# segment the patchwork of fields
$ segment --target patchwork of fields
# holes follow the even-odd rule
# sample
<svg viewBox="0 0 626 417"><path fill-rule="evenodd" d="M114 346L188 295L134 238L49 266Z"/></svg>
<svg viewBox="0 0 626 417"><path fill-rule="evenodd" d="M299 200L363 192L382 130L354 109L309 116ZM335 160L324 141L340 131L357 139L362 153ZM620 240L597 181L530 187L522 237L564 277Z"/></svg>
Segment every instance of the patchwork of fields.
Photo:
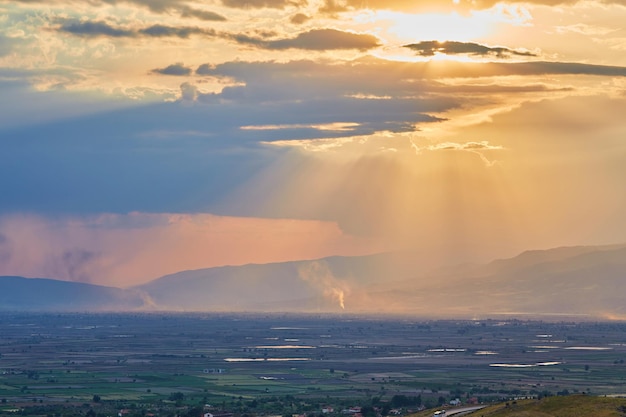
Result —
<svg viewBox="0 0 626 417"><path fill-rule="evenodd" d="M392 398L419 398L422 403L431 406L457 398L463 402L575 393L606 394L626 394L626 323L556 323L510 320L458 321L422 321L406 318L371 318L354 316L139 314L47 314L1 313L0 321L0 407L10 408L27 404L78 404L99 401L150 403L210 404L221 409L257 413L318 412L325 403L345 408L354 403L390 402Z"/></svg>

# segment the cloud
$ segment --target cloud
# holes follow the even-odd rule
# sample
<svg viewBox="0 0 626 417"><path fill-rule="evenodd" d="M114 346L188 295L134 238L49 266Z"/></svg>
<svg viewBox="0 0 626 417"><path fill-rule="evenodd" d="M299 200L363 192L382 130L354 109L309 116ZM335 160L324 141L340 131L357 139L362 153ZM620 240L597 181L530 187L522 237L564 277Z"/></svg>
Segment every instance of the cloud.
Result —
<svg viewBox="0 0 626 417"><path fill-rule="evenodd" d="M90 0L89 5L109 5L132 4L145 7L156 13L163 13L176 8L182 8L184 9L189 2L189 0ZM80 0L11 0L12 2L32 4L61 5L66 5L70 6L76 4L84 4L84 1Z"/></svg>
<svg viewBox="0 0 626 417"><path fill-rule="evenodd" d="M186 83L181 84L181 100L184 102L192 102L196 101L199 93L198 92L198 88L194 85L186 82Z"/></svg>
<svg viewBox="0 0 626 417"><path fill-rule="evenodd" d="M582 63L566 62L533 61L523 62L492 62L478 63L446 61L442 62L432 62L415 65L415 69L420 68L424 77L475 78L501 76L535 76L552 74L557 75L585 75L615 77L621 77L626 76L626 66L619 66L599 65Z"/></svg>
<svg viewBox="0 0 626 417"><path fill-rule="evenodd" d="M188 0L101 0L100 3L107 4L121 4L126 3L135 4L147 7L151 10L157 12L163 12L167 11L172 8L188 3ZM100 0L94 0L97 2Z"/></svg>
<svg viewBox="0 0 626 417"><path fill-rule="evenodd" d="M225 20L224 17L213 12L192 8L189 4L194 2L187 0L90 0L90 5L102 5L107 4L111 5L132 4L144 7L156 13L164 13L173 10L179 10L182 17L194 17L202 20L219 21ZM233 8L268 8L283 9L289 6L297 7L306 5L307 0L222 0L222 5ZM45 4L49 5L54 4L65 5L80 4L85 3L81 0L10 0L14 2L30 4Z"/></svg>
<svg viewBox="0 0 626 417"><path fill-rule="evenodd" d="M421 56L433 56L436 54L445 54L449 55L462 54L484 56L494 56L498 58L506 58L512 55L521 56L535 56L537 55L526 51L513 50L503 47L491 47L471 42L443 41L444 42L434 41L423 41L418 43L405 45L403 46L414 51Z"/></svg>
<svg viewBox="0 0 626 417"><path fill-rule="evenodd" d="M406 79L415 78L419 74L417 78L425 80L447 78L476 78L500 76L531 76L551 74L572 75L593 75L614 77L619 76L626 76L626 66L615 66L568 62L530 61L526 62L471 62L441 61L406 63L400 65L381 61L379 67L397 71L398 77Z"/></svg>
<svg viewBox="0 0 626 417"><path fill-rule="evenodd" d="M304 60L285 63L269 62L236 62L214 65L205 64L198 67L196 73L235 80L239 85L227 87L219 94L200 94L198 101L205 104L221 102L222 109L228 103L255 107L253 111L245 110L251 118L241 118L241 126L272 125L292 127L285 129L255 131L254 137L261 141L288 139L314 138L321 133L323 137L342 137L351 134L371 134L377 131L413 131L416 123L439 121L437 117L426 113L438 111L458 105L454 99L447 97L435 97L416 99L412 95L422 94L428 87L428 82L415 81L408 86L400 73L386 72L386 65L377 66L377 62L354 62L346 65L314 62ZM352 123L353 130L334 131L328 130L322 132L305 126L326 125L332 123ZM263 103L273 112L257 119L255 114L265 108L253 103ZM383 100L360 98L387 95L394 99ZM240 135L253 133L248 131L241 131Z"/></svg>
<svg viewBox="0 0 626 417"><path fill-rule="evenodd" d="M202 64L196 69L195 73L198 75L211 75L215 73L214 68L215 70L215 67L209 64Z"/></svg>
<svg viewBox="0 0 626 417"><path fill-rule="evenodd" d="M365 50L374 48L381 45L379 41L374 35L351 33L333 29L318 29L302 33L292 39L279 40L268 42L268 49L286 49L293 48L313 50L352 49Z"/></svg>
<svg viewBox="0 0 626 417"><path fill-rule="evenodd" d="M202 35L215 36L216 32L211 29L207 29L196 27L175 27L163 25L154 25L141 29L137 33L152 37L172 37L187 38L191 35Z"/></svg>
<svg viewBox="0 0 626 417"><path fill-rule="evenodd" d="M270 8L283 9L288 6L302 6L306 4L306 0L222 0L222 4L225 6L235 8Z"/></svg>
<svg viewBox="0 0 626 417"><path fill-rule="evenodd" d="M324 3L320 11L332 14L345 11L352 10L368 9L373 10L393 10L409 12L453 12L451 11L464 12L470 10L481 10L490 8L496 5L500 1L496 0L460 0L456 1L442 0L414 1L416 0L369 0L365 2L361 0L324 0ZM567 5L573 5L579 2L579 0L512 0L508 3L528 3L538 5L554 6ZM623 5L623 0L601 0L599 3Z"/></svg>
<svg viewBox="0 0 626 417"><path fill-rule="evenodd" d="M366 2L359 0L324 0L319 12L333 15L344 11L368 9L373 10L393 10L411 12L430 11L449 12L453 11L462 12L470 10L479 10L491 8L497 4L499 0L460 0L455 2L447 0L431 0L417 2L413 0L370 0ZM147 8L156 13L164 13L174 10L180 10L181 14L185 14L185 10L192 1L188 0L90 0L90 5L108 5L132 4ZM243 9L260 8L284 9L288 7L302 7L307 4L307 0L222 0L221 4L226 7ZM554 6L573 5L579 3L579 0L511 0L510 4L522 3L538 5ZM10 0L15 3L57 5L85 4L82 0ZM598 0L602 4L608 4L623 5L623 0ZM211 18L202 20L215 20Z"/></svg>
<svg viewBox="0 0 626 417"><path fill-rule="evenodd" d="M60 24L55 30L81 37L101 37L126 38L151 37L155 38L168 37L188 38L193 35L216 37L232 40L240 44L251 45L264 49L281 50L287 49L324 50L352 49L365 50L380 46L380 40L373 35L348 32L333 29L315 29L298 34L295 38L269 40L242 34L219 33L212 29L202 28L194 26L183 26L179 27L157 24L142 28L129 28L117 27L103 21L81 21L70 19L60 19Z"/></svg>
<svg viewBox="0 0 626 417"><path fill-rule="evenodd" d="M324 0L323 5L319 8L319 12L325 14L332 15L330 16L335 16L339 13L348 11L349 7L344 3L340 1L336 0Z"/></svg>
<svg viewBox="0 0 626 417"><path fill-rule="evenodd" d="M364 234L385 230L385 224L374 224L376 212L385 212L377 200L400 201L383 188L402 179L400 188L422 187L445 168L455 172L478 172L486 166L470 149L510 164L509 156L541 134L534 133L515 142L506 141L526 124L533 125L540 118L543 128L565 129L565 123L554 124L542 116L513 118L497 129L467 134L469 127L448 131L444 127L486 108L510 112L526 100L548 100L558 95L553 90L515 89L490 75L507 75L504 81L518 82L514 75L527 73L542 81L546 72L598 74L626 73L624 68L541 63L511 63L393 62L372 58L343 62L305 60L286 62L253 62L237 61L199 66L195 71L204 75L186 86L173 77L165 80L177 86L181 101L137 106L115 110L105 109L51 122L26 123L18 129L2 124L4 162L0 167L0 212L37 210L49 213L73 213L146 211L161 212L207 211L232 215L340 219L341 227ZM312 162L300 148L270 147L264 143L310 140L338 150L336 157L350 158L348 164ZM396 165L396 161L416 153L408 149L410 137L421 147L443 143L472 144L456 151L421 152L419 167ZM619 131L621 116L613 111L596 123L597 133ZM220 92L202 92L206 76L233 81ZM398 222L393 233L401 234L400 219L406 220L412 210L427 219L429 213L407 201L408 208L399 208ZM477 181L450 190L450 194L482 186L487 179L471 177ZM548 146L556 139L545 140L522 159L544 154L541 146ZM32 95L11 95L11 102L37 103ZM434 192L429 186L416 196L414 201L428 201ZM349 213L350 201L367 209L361 213ZM489 150L481 143L484 139L491 146L504 146L507 151ZM314 190L325 189L301 201L303 190ZM371 184L377 191L370 200L364 184ZM610 105L589 104L588 109L610 109ZM489 125L495 117L492 113L478 122ZM231 196L245 189L250 192L240 199ZM607 89L614 90L618 84L607 78ZM66 108L89 106L81 104L63 102ZM442 77L463 77L445 84ZM47 114L47 107L37 107L37 114ZM328 171L328 184L318 174ZM42 98L65 96L52 92ZM428 134L432 142L417 139ZM373 175L389 169L383 178ZM50 99L49 109L59 107ZM349 145L334 146L342 139ZM391 156L391 149L397 149L398 157ZM603 84L592 78L589 85ZM320 207L320 201L328 202L329 207ZM409 226L422 227L407 219ZM342 178L336 186L329 183Z"/></svg>
<svg viewBox="0 0 626 417"><path fill-rule="evenodd" d="M302 24L311 19L311 16L307 15L303 13L297 13L290 18L290 22L294 24Z"/></svg>
<svg viewBox="0 0 626 417"><path fill-rule="evenodd" d="M160 68L154 69L150 72L164 75L185 76L189 75L193 72L191 68L185 67L183 63L177 63L168 66L164 68Z"/></svg>
<svg viewBox="0 0 626 417"><path fill-rule="evenodd" d="M98 37L103 36L116 38L159 37L169 37L188 38L192 35L216 36L215 30L197 27L187 26L177 27L158 24L153 25L143 28L123 28L113 26L103 21L81 21L69 19L62 19L60 25L55 30L81 37Z"/></svg>
<svg viewBox="0 0 626 417"><path fill-rule="evenodd" d="M15 41L12 39L1 34L0 35L0 57L6 56L7 55L13 51L15 45Z"/></svg>
<svg viewBox="0 0 626 417"><path fill-rule="evenodd" d="M298 34L296 37L288 39L268 40L241 35L236 35L232 37L238 43L251 45L266 49L278 50L289 49L320 50L329 50L350 49L365 50L374 48L380 46L380 40L373 35L365 34L360 34L327 28L325 29L315 29Z"/></svg>
<svg viewBox="0 0 626 417"><path fill-rule="evenodd" d="M609 76L626 76L626 67L620 66L595 65L591 64L563 62L526 62L514 64L511 68L518 74L523 75L558 74L588 75ZM496 64L493 68L498 68Z"/></svg>
<svg viewBox="0 0 626 417"><path fill-rule="evenodd" d="M461 143L451 142L443 142L422 147L421 148L417 145L413 143L412 144L413 149L419 154L422 150L435 151L458 151L469 152L476 155L484 162L487 167L492 167L498 161L488 159L484 152L485 151L497 151L505 149L500 145L493 145L486 141L475 142L477 141L472 141L470 142Z"/></svg>
<svg viewBox="0 0 626 417"><path fill-rule="evenodd" d="M185 18L192 17L202 20L209 21L226 21L227 19L223 16L214 12L188 7L182 7L181 17Z"/></svg>
<svg viewBox="0 0 626 417"><path fill-rule="evenodd" d="M448 142L444 142L433 145L428 146L427 149L435 151L438 150L448 150L465 151L488 150L503 150L503 147L499 145L491 145L486 141L479 142L470 142L462 143Z"/></svg>
<svg viewBox="0 0 626 417"><path fill-rule="evenodd" d="M93 37L99 36L120 37L134 37L139 34L135 31L126 29L116 28L103 21L85 21L67 20L63 22L57 30L63 32L78 36Z"/></svg>
<svg viewBox="0 0 626 417"><path fill-rule="evenodd" d="M352 255L370 253L381 247L373 240L353 237L342 232L335 223L311 220L244 218L206 214L146 213L134 212L127 214L104 213L81 216L0 215L0 227L3 231L6 241L10 241L13 249L11 256L0 262L0 275L19 275L29 277L42 277L117 286L130 286L183 270L206 268L216 266L312 259L338 254ZM0 241L0 256L5 245Z"/></svg>

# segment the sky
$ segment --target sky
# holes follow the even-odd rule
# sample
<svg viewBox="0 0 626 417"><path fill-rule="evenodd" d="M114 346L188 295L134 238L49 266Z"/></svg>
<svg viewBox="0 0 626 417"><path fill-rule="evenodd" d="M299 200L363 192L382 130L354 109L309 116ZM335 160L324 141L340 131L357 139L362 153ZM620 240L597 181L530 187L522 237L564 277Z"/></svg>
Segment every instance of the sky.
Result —
<svg viewBox="0 0 626 417"><path fill-rule="evenodd" d="M395 251L417 251L434 266L509 257L528 249L626 242L626 21L626 0L390 0L0 0L0 275L53 278L124 287L135 285L181 270Z"/></svg>

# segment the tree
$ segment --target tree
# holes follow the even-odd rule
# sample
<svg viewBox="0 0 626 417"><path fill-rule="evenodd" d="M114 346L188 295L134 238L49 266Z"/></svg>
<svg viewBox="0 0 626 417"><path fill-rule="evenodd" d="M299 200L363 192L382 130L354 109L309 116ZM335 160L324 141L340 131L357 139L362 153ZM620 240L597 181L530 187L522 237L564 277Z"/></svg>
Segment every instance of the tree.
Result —
<svg viewBox="0 0 626 417"><path fill-rule="evenodd" d="M101 397L98 395L93 395L92 401L95 403L99 403L101 401Z"/></svg>
<svg viewBox="0 0 626 417"><path fill-rule="evenodd" d="M183 393L181 392L175 392L170 394L169 399L170 401L174 401L177 407L178 406L182 405L182 403L185 397Z"/></svg>
<svg viewBox="0 0 626 417"><path fill-rule="evenodd" d="M361 414L365 417L376 417L376 413L373 407L371 406L365 406L361 408Z"/></svg>

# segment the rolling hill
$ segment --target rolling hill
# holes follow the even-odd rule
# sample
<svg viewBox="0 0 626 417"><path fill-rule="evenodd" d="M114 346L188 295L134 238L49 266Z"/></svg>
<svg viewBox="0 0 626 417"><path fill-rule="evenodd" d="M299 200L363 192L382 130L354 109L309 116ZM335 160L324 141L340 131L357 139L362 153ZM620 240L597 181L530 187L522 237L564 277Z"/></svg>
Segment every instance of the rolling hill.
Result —
<svg viewBox="0 0 626 417"><path fill-rule="evenodd" d="M540 400L528 400L509 402L502 404L489 407L470 414L470 416L495 417L524 417L528 416L539 417L620 417L626 416L626 399L622 398L611 398L582 395L571 395L569 396L546 397Z"/></svg>
<svg viewBox="0 0 626 417"><path fill-rule="evenodd" d="M144 303L139 293L117 288L80 283L38 278L27 278L11 276L1 276L0 281L0 310L53 311L90 311L131 310L142 307Z"/></svg>
<svg viewBox="0 0 626 417"><path fill-rule="evenodd" d="M623 295L626 291L626 245L574 247L529 251L512 258L498 260L482 265L468 264L428 271L418 255L392 253L358 257L332 257L323 259L258 265L228 266L179 272L130 289L122 289L43 279L28 279L16 277L0 277L0 307L5 309L48 310L132 310L302 312L334 312L403 314L443 317L466 317L503 315L540 317L626 318L626 306L623 302Z"/></svg>

